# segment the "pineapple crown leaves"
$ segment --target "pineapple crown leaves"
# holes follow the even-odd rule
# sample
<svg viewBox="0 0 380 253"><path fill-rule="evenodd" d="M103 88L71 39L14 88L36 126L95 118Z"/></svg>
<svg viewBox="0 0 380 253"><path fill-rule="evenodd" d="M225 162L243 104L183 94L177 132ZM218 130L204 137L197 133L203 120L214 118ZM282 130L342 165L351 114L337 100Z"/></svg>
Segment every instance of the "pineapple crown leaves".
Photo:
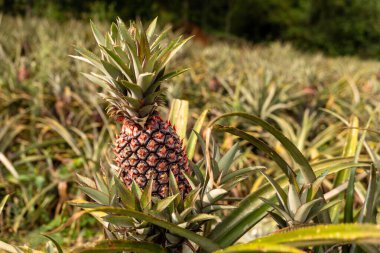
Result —
<svg viewBox="0 0 380 253"><path fill-rule="evenodd" d="M304 185L300 188L295 178L290 180L287 193L279 184L262 170L260 170L261 174L265 177L275 190L278 204L276 204L269 200L264 198L259 198L265 203L272 207L274 211L268 211L268 213L276 222L280 228L291 227L310 223L316 216L340 202L339 200L328 202L330 203L324 203L322 198L317 198L317 193L327 173L321 174L314 183Z"/></svg>
<svg viewBox="0 0 380 253"><path fill-rule="evenodd" d="M72 57L85 62L96 68L101 73L85 73L84 75L92 82L105 88L106 92L102 93L101 97L109 103L107 110L110 116L121 116L138 122L142 121L164 101L164 94L165 90L160 84L182 73L188 69L179 70L175 70L166 74L166 68L168 64L178 52L192 37L184 39L180 36L172 40L166 44L164 42L168 36L169 29L166 29L159 34L155 33L157 22L157 18L152 21L149 26L145 29L139 19L135 22L130 22L129 27L119 18L111 26L109 32L103 35L92 21L91 26L96 41L101 53L100 57L84 48L77 48L78 55Z"/></svg>
<svg viewBox="0 0 380 253"><path fill-rule="evenodd" d="M200 196L195 203L198 209L206 212L236 208L235 206L226 204L224 205L218 203L219 201L224 200L229 196L229 192L240 182L246 179L254 172L265 167L255 166L251 166L244 168L234 170L234 163L240 159L239 145L235 144L223 155L221 155L220 150L217 145L212 145L210 155L211 164L209 165L213 168L207 168L208 164L202 159L196 163L190 162L190 166L193 173L192 175L185 175L193 189L198 186ZM206 152L206 145L202 136L195 132L193 132L197 135L198 141L204 155Z"/></svg>

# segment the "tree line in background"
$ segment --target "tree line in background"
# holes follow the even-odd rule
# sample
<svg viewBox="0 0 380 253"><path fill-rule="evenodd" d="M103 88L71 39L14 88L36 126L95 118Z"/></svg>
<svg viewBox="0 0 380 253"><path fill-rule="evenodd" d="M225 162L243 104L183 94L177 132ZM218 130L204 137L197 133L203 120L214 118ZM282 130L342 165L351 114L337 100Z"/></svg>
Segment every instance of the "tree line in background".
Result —
<svg viewBox="0 0 380 253"><path fill-rule="evenodd" d="M117 15L127 20L138 16L145 20L159 16L162 23L169 22L179 26L185 26L190 24L199 28L206 33L225 37L235 36L244 38L257 43L275 40L291 41L300 48L307 50L321 50L330 55L358 55L362 57L380 58L380 1L376 0L240 0L159 0L99 0L95 1L87 0L78 1L69 0L0 0L0 8L5 14L20 15L35 15L62 20L70 18L87 18L96 16L98 19L111 20Z"/></svg>

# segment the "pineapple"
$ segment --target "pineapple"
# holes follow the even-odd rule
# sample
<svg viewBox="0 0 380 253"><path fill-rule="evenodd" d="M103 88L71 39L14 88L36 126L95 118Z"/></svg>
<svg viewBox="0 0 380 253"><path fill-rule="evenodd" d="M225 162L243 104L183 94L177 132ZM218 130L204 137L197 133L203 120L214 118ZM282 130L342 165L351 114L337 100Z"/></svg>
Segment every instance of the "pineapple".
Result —
<svg viewBox="0 0 380 253"><path fill-rule="evenodd" d="M84 49L77 49L81 56L73 56L94 66L103 74L92 73L84 75L92 81L105 87L105 93L100 94L109 104L107 111L109 115L122 123L122 129L114 144L115 161L120 171L120 175L122 180L129 189L134 181L142 190L151 179L153 182L152 195L161 198L167 197L169 192L169 173L173 172L182 197L189 193L191 188L184 174L189 172L189 163L180 138L171 123L162 119L159 114L158 107L163 104L165 90L162 86L166 80L182 73L184 69L166 73L166 67L168 63L178 51L189 39L176 38L166 45L162 44L168 31L167 29L159 35L155 35L156 19L145 29L140 21L130 23L129 29L126 27L122 20L118 19L111 27L110 32L103 36L95 26L91 24L94 35L101 52L101 58Z"/></svg>

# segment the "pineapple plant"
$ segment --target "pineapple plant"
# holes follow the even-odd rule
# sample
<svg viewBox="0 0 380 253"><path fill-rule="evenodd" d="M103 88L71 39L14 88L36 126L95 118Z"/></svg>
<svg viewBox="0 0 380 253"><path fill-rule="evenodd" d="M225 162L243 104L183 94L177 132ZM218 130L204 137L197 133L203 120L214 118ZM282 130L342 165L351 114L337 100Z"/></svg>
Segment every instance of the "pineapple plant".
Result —
<svg viewBox="0 0 380 253"><path fill-rule="evenodd" d="M324 203L322 198L317 196L317 192L326 176L328 174L326 173L321 174L313 183L300 186L295 177L291 177L291 180L289 180L288 193L272 178L262 170L260 170L261 174L267 179L268 183L272 186L276 193L276 197L278 201L278 204L274 203L266 198L260 197L261 200L272 208L272 210L267 212L277 224L281 231L300 227L314 225L313 220L320 214L341 202L338 200L331 201L328 203Z"/></svg>
<svg viewBox="0 0 380 253"><path fill-rule="evenodd" d="M80 56L72 56L97 68L100 73L84 73L89 80L103 87L105 91L100 95L108 102L107 113L122 124L121 131L114 144L115 163L102 167L102 173L95 175L94 179L78 176L80 189L93 201L75 200L70 203L87 210L104 225L106 237L110 240L124 240L156 243L176 252L184 249L185 246L193 250L199 246L169 229L174 224L194 233L207 233L213 223L221 218L214 213L235 208L225 199L232 188L256 169L246 168L240 172L230 173L231 166L238 155L238 146L236 145L224 156L217 155L212 161L212 165L217 166L218 170L211 169L204 159L195 164L189 161L181 139L172 123L162 119L158 109L164 103L165 81L186 71L178 70L166 73L166 65L189 39L177 38L164 45L167 30L155 36L156 19L145 29L140 21L130 23L128 29L121 19L117 19L107 34L103 36L95 25L91 23L92 30L101 52L100 57L84 48L76 48ZM191 134L190 139L199 140L205 154L204 142L197 133L199 129ZM195 125L201 127L205 116L204 112ZM210 249L217 250L217 245L210 245ZM169 227L162 227L161 221ZM219 153L217 148L213 153ZM99 211L92 212L93 208Z"/></svg>
<svg viewBox="0 0 380 253"><path fill-rule="evenodd" d="M185 150L174 126L168 121L164 121L160 116L158 108L164 103L165 99L164 93L165 89L164 85L167 80L184 72L186 70L177 70L167 73L166 68L169 62L179 50L190 38L185 39L181 36L164 45L168 29L157 35L155 34L157 18L145 29L141 21L131 22L128 28L120 18L112 25L110 30L104 37L93 23L90 24L101 53L100 57L82 47L77 49L80 55L73 57L91 64L99 70L101 74L96 73L84 74L93 82L104 86L104 92L100 94L108 103L107 111L110 116L122 123L121 131L114 144L115 161L120 171L120 178L129 189L134 181L143 190L152 179L152 195L161 198L167 197L169 192L169 177L171 171L176 180L182 198L191 191L191 187L184 174L189 172L189 165Z"/></svg>

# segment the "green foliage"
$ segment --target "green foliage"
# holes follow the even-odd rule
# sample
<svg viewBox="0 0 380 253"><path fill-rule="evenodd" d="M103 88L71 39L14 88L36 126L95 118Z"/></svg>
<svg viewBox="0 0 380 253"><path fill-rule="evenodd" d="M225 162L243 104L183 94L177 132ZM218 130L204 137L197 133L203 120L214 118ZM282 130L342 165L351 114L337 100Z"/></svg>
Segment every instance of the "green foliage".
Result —
<svg viewBox="0 0 380 253"><path fill-rule="evenodd" d="M232 1L230 12L230 21L231 25L230 32L243 37L248 38L256 42L277 39L286 37L290 30L301 23L307 16L308 7L309 7L308 1L302 0L292 1L270 0L268 1L252 0L245 1L243 0Z"/></svg>
<svg viewBox="0 0 380 253"><path fill-rule="evenodd" d="M331 215L326 211L340 202L341 197L334 201L326 203L326 195L322 193L322 184L327 173L318 178L310 165L305 158L295 146L280 132L266 122L255 116L243 113L228 113L214 119L209 125L220 131L228 132L239 137L257 147L266 153L271 157L274 157L275 152L267 147L252 135L245 131L232 127L227 127L218 125L214 126L217 121L225 117L238 116L254 124L259 125L274 136L284 147L294 161L300 165L298 178L305 183L301 188L295 177L295 171L288 166L288 173L284 172L288 180L288 193L286 193L282 187L283 181L273 179L263 172L262 173L276 192L277 205L268 199L263 198L263 195L269 193L264 191L253 194L242 200L237 208L220 223L217 226L210 237L215 240L221 245L225 247L234 242L246 232L247 227L256 225L264 210L270 206L273 210L268 212L278 225L279 228L286 228L285 231L293 227L309 225L312 219L316 223L322 223L326 224L331 223ZM366 131L364 131L358 145L357 139L358 135L357 129L358 123L357 117L352 119L355 123L354 128L349 131L343 154L355 153L354 162L358 161L361 148L365 142ZM349 182L346 182L345 209L344 222L353 222L353 206L355 186L355 170L358 166L354 166L351 169ZM299 244L295 243L294 245L300 247L313 245L322 245L338 243L341 235L338 232L335 237L328 235L321 241L318 240L319 228L311 229L311 237L315 238L315 242L311 244L309 239L303 238L300 234L296 234L295 238L301 238ZM373 201L373 187L376 187L373 180L374 167L372 166L370 171L368 192L365 194L370 194L364 201ZM379 243L377 239L361 234L363 241L359 239L355 242L359 244L363 242L373 244ZM343 251L360 252L359 247L368 247L365 245L352 245L350 246L343 246ZM336 227L332 226L332 234L336 233L335 231L342 231L350 234L350 228L345 228L343 224ZM261 199L265 204L260 212L255 205L255 198ZM371 205L371 216L374 217L373 206L366 202L363 207ZM368 151L369 155L373 157L373 162L377 163L377 158L373 155L372 151ZM347 168L339 170L337 176L341 175L341 173L347 171ZM277 164L281 167L283 163L281 159L277 159ZM289 237L284 236L283 240L289 243ZM255 206L256 209L249 212L248 209ZM378 227L374 226L374 233L376 235ZM273 242L272 237L268 237L268 242ZM332 191L336 191L339 188L334 186ZM333 223L340 223L337 218ZM228 234L224 231L227 227ZM370 125L368 122L366 128Z"/></svg>
<svg viewBox="0 0 380 253"><path fill-rule="evenodd" d="M364 57L370 57L379 58L380 50L378 43L380 36L380 3L376 0L268 0L206 1L197 0L175 1L130 0L126 1L118 0L107 1L103 0L90 1L55 0L51 1L37 0L33 1L17 0L18 1L0 1L0 7L7 13L42 16L62 21L71 18L82 18L86 19L96 17L100 20L113 20L115 16L132 19L138 16L146 20L159 16L166 22L171 22L178 26L182 26L191 30L193 26L215 34L231 35L245 38L255 42L279 40L291 41L301 48L308 50L320 50L331 55L358 55Z"/></svg>
<svg viewBox="0 0 380 253"><path fill-rule="evenodd" d="M306 252L304 251L298 251L295 247L307 247L321 245L326 245L340 243L344 244L353 242L362 244L367 243L373 245L380 245L380 230L378 226L370 225L344 224L337 225L325 225L313 226L302 228L286 230L261 238L256 239L249 243L240 245L232 246L217 252L237 252L241 251L246 252L273 252L268 250L279 250L275 252ZM282 249L282 251L278 244L285 244ZM293 246L291 247L286 247L285 245Z"/></svg>
<svg viewBox="0 0 380 253"><path fill-rule="evenodd" d="M313 47L320 49L332 55L351 54L357 54L366 57L378 57L380 52L380 48L376 45L380 38L380 30L379 26L380 22L380 5L378 1L374 0L336 0L334 1L325 0L321 1L312 1L309 19L309 26L310 30L306 33L306 42Z"/></svg>
<svg viewBox="0 0 380 253"><path fill-rule="evenodd" d="M275 193L281 189L288 196L282 209L298 206L287 204L299 196L302 204L317 203L317 209L323 206L317 193L322 190L327 204L336 203L341 211L332 219L332 223L340 223L347 219L356 223L379 223L379 156L380 144L379 131L379 107L380 95L378 76L379 62L347 58L327 58L320 55L305 55L284 44L275 43L261 47L253 47L249 44L231 44L217 41L204 47L194 43L174 60L174 66L184 65L192 68L178 77L169 90L169 104L189 104L188 119L177 117L188 142L187 151L192 160L193 175L189 176L190 184L204 186L191 213L181 213L173 218L184 217L189 224L202 224L201 239L207 238L221 248L229 246L243 236L249 240L274 232L278 227L270 216L275 211L259 198L266 198L272 205L280 205ZM102 239L102 228L95 224L99 216L94 219L87 215L78 220L78 207L68 205L67 200L80 199L76 204L93 208L99 206L93 202L116 203L99 173L99 162L108 163L108 147L116 131L116 126L107 120L101 100L97 99L97 93L104 91L104 87L91 84L77 73L91 71L89 67L70 60L66 55L75 54L72 44L79 44L86 48L96 48L90 39L92 35L88 25L78 21L56 22L44 19L30 18L26 19L3 16L1 20L0 51L0 186L0 237L9 244L0 243L0 247L12 250L32 250L24 246L16 248L9 245L29 245L41 249L47 240L38 234L47 232L62 224L71 224L54 235L46 247L52 252L58 243L65 249L75 244ZM170 204L181 205L175 194L163 202L151 199L149 194L135 190L139 200L139 222L145 228L152 225L143 218L158 218L146 209L151 206L167 213ZM361 232L350 238L345 232L333 242L346 243L345 248L355 252L365 249L369 252L378 252L378 246L364 243ZM218 121L222 126L214 126L214 132L200 130L203 122L232 111L244 111L244 118L221 117ZM300 249L256 241L251 251L258 250L300 252L303 248L314 244L302 245ZM306 215L297 225L312 225L308 233L314 233L319 220ZM79 190L76 186L75 172L92 179ZM128 202L128 194L120 194L120 199L125 205L112 207L121 209L135 208L135 202ZM113 216L110 221L128 224L133 213L119 217L108 209ZM168 223L188 227L165 214L156 224L164 220ZM340 184L334 184L335 173L346 175ZM174 241L190 235L182 230L180 235L168 236ZM311 191L315 197L303 202L302 194ZM289 225L285 219L276 217L280 227ZM256 171L264 169L271 182L265 182L265 176ZM174 102L173 97L189 100L187 102ZM351 115L358 117L354 124L349 123ZM131 244L121 241L118 250ZM289 190L289 185L295 182L300 186ZM327 230L325 236L332 236L334 230ZM357 227L337 227L343 231ZM331 243L320 237L318 243ZM155 229L167 232L164 228L155 225ZM100 241L98 246L104 248L105 242ZM309 184L304 179L317 180ZM105 30L100 23L99 31ZM179 109L172 112L186 112ZM353 241L361 243L352 246ZM83 192L87 194L85 203Z"/></svg>

